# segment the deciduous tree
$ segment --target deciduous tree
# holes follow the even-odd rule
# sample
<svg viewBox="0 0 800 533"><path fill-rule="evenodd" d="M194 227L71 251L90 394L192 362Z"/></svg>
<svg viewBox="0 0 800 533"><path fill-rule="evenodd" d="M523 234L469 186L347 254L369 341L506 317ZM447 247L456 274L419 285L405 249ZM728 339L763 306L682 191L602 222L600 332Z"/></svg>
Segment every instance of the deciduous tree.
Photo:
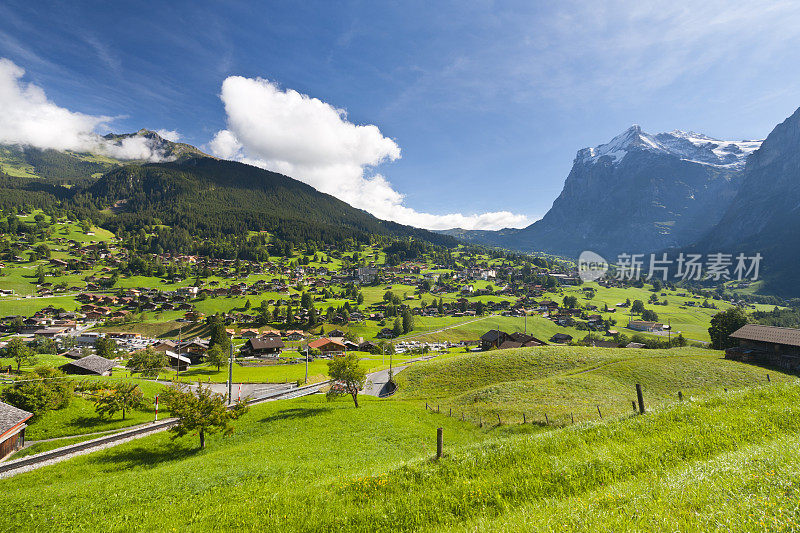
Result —
<svg viewBox="0 0 800 533"><path fill-rule="evenodd" d="M361 366L358 357L355 353L351 352L346 355L339 357L335 357L328 362L328 372L331 378L334 382L326 395L329 400L344 394L351 394L356 408L359 407L358 402L358 392L363 388L366 378L365 370Z"/></svg>
<svg viewBox="0 0 800 533"><path fill-rule="evenodd" d="M145 377L157 377L160 371L169 364L168 358L164 353L157 351L150 347L133 353L129 360L127 361L126 366L131 373L138 373Z"/></svg>
<svg viewBox="0 0 800 533"><path fill-rule="evenodd" d="M116 382L111 388L98 390L93 400L97 412L101 417L108 416L110 419L116 412L121 411L123 420L125 419L126 411L143 407L145 403L144 395L138 385L134 383Z"/></svg>
<svg viewBox="0 0 800 533"><path fill-rule="evenodd" d="M32 351L20 337L13 337L8 343L6 347L6 357L13 359L17 367L17 373L19 373L23 364L35 364L35 358Z"/></svg>
<svg viewBox="0 0 800 533"><path fill-rule="evenodd" d="M199 435L201 449L205 447L205 435L220 432L229 436L233 431L232 422L247 412L248 408L244 402L238 402L229 410L223 395L213 393L210 387L201 383L195 391L190 390L187 385L176 382L161 395L172 415L178 419L177 425L171 428L173 439L196 431Z"/></svg>
<svg viewBox="0 0 800 533"><path fill-rule="evenodd" d="M736 341L728 336L746 324L747 320L745 313L738 307L732 307L714 315L711 320L711 324L708 330L712 343L712 348L717 349L725 349L736 345Z"/></svg>

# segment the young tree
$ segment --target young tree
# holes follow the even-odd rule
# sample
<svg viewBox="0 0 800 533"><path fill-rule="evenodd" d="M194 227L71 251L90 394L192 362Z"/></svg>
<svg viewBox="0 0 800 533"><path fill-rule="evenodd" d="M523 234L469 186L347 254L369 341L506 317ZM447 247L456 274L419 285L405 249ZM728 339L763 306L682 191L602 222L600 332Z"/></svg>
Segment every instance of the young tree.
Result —
<svg viewBox="0 0 800 533"><path fill-rule="evenodd" d="M366 379L366 374L364 369L360 365L358 357L355 353L351 352L344 356L335 357L328 362L328 372L331 378L334 382L326 395L329 400L344 394L351 394L356 408L358 408L358 393L364 386Z"/></svg>
<svg viewBox="0 0 800 533"><path fill-rule="evenodd" d="M654 311L649 309L645 309L642 313L642 320L654 322L657 322L659 318L657 313Z"/></svg>
<svg viewBox="0 0 800 533"><path fill-rule="evenodd" d="M146 377L157 377L160 371L169 364L166 354L157 351L151 347L133 353L129 360L127 361L126 366L131 373L139 373Z"/></svg>
<svg viewBox="0 0 800 533"><path fill-rule="evenodd" d="M225 327L225 321L219 314L215 314L211 319L211 331L209 343L210 348L218 344L224 349L227 349L230 345L231 341Z"/></svg>
<svg viewBox="0 0 800 533"><path fill-rule="evenodd" d="M640 300L636 299L638 300L634 300L631 306L631 313L636 314L640 314L645 310L644 303Z"/></svg>
<svg viewBox="0 0 800 533"><path fill-rule="evenodd" d="M178 424L169 430L174 433L173 439L196 431L199 435L201 449L205 447L205 437L206 433L212 434L218 432L228 435L233 432L232 422L247 412L248 408L244 402L237 402L232 408L228 409L223 395L212 392L211 388L200 383L196 391L190 390L185 384L175 383L161 395L167 407L174 417L178 418Z"/></svg>
<svg viewBox="0 0 800 533"><path fill-rule="evenodd" d="M213 364L217 366L217 371L219 371L222 365L226 363L230 354L225 350L218 344L211 347L207 352L205 356L206 362Z"/></svg>
<svg viewBox="0 0 800 533"><path fill-rule="evenodd" d="M394 322L393 327L393 334L396 338L397 337L403 334L403 328L402 321L400 317L397 317Z"/></svg>
<svg viewBox="0 0 800 533"><path fill-rule="evenodd" d="M729 335L745 325L747 322L746 314L738 307L732 307L714 315L711 320L711 324L708 330L712 343L712 348L717 349L724 349L735 346L737 341L729 338Z"/></svg>
<svg viewBox="0 0 800 533"><path fill-rule="evenodd" d="M410 309L406 308L403 312L402 317L402 325L403 333L408 333L412 331L414 327L414 319Z"/></svg>
<svg viewBox="0 0 800 533"><path fill-rule="evenodd" d="M116 341L112 339L105 337L100 337L95 341L94 346L96 354L102 357L109 358L115 357L117 352L118 348Z"/></svg>
<svg viewBox="0 0 800 533"><path fill-rule="evenodd" d="M116 412L121 411L123 420L125 419L126 411L143 407L145 403L144 395L138 385L134 383L117 382L109 389L103 389L99 390L93 400L98 415L102 417L107 416L111 418Z"/></svg>
<svg viewBox="0 0 800 533"><path fill-rule="evenodd" d="M6 357L13 359L17 366L17 373L19 374L23 364L35 364L35 358L32 351L20 337L13 337L8 343L6 347Z"/></svg>

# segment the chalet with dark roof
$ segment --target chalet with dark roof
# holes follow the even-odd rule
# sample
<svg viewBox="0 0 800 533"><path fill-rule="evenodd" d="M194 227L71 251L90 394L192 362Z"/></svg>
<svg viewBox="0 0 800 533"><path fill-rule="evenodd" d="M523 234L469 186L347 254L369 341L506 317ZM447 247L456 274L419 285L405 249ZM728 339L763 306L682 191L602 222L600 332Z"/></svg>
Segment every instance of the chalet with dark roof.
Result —
<svg viewBox="0 0 800 533"><path fill-rule="evenodd" d="M509 334L506 333L498 329L494 329L488 331L482 335L480 339L481 343L481 348L484 350L500 347L504 342L511 340Z"/></svg>
<svg viewBox="0 0 800 533"><path fill-rule="evenodd" d="M33 415L33 414L0 401L0 460L1 460L24 446L26 423Z"/></svg>
<svg viewBox="0 0 800 533"><path fill-rule="evenodd" d="M771 326L756 324L747 324L731 334L730 338L738 340L738 347L726 349L726 358L746 362L750 362L794 370L800 370L800 329Z"/></svg>
<svg viewBox="0 0 800 533"><path fill-rule="evenodd" d="M89 375L111 376L112 370L116 363L103 357L96 355L90 355L65 364L60 367L66 374Z"/></svg>
<svg viewBox="0 0 800 533"><path fill-rule="evenodd" d="M258 337L249 339L241 348L241 354L247 356L265 356L267 355L276 356L280 354L285 345L281 338L276 336L272 336L270 337Z"/></svg>

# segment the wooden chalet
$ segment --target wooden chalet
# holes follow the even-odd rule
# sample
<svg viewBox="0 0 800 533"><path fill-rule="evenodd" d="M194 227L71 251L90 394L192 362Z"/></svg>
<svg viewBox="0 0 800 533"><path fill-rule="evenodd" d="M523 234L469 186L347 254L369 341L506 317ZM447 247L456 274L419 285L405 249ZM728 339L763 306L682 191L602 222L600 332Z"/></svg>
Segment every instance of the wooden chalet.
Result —
<svg viewBox="0 0 800 533"><path fill-rule="evenodd" d="M0 401L0 461L24 446L26 423L33 415L33 414Z"/></svg>
<svg viewBox="0 0 800 533"><path fill-rule="evenodd" d="M747 324L731 334L730 338L738 340L739 346L726 350L725 358L794 370L800 370L800 329L754 324Z"/></svg>
<svg viewBox="0 0 800 533"><path fill-rule="evenodd" d="M93 375L110 376L116 363L103 357L96 355L90 355L65 364L60 367L62 371L68 374L85 375Z"/></svg>
<svg viewBox="0 0 800 533"><path fill-rule="evenodd" d="M248 338L248 341L241 347L241 354L245 356L259 356L272 355L276 356L280 354L282 350L285 346L283 340L278 336Z"/></svg>
<svg viewBox="0 0 800 533"><path fill-rule="evenodd" d="M344 352L346 348L345 344L337 340L323 337L308 343L308 349L317 349L324 354Z"/></svg>

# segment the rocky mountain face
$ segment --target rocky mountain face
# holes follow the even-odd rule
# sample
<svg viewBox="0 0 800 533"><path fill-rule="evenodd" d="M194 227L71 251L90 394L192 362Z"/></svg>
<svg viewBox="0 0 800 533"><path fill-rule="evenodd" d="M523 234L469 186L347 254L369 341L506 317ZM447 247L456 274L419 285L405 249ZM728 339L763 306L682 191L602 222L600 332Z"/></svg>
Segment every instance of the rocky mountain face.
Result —
<svg viewBox="0 0 800 533"><path fill-rule="evenodd" d="M739 189L720 221L696 244L688 249L709 253L720 252L733 253L744 252L751 253L760 252L764 258L762 262L763 273L770 291L800 297L800 287L793 275L800 260L800 108L794 114L775 127L760 147L748 158Z"/></svg>
<svg viewBox="0 0 800 533"><path fill-rule="evenodd" d="M643 132L639 126L634 125L607 143L593 148L585 148L578 152L561 193L545 216L525 229L478 233L447 232L472 241L524 251L541 251L574 257L584 250L593 250L612 260L618 253L646 253L667 248L684 246L698 240L718 222L738 191L747 156L759 147L760 141L721 141L697 133L677 131L653 135Z"/></svg>

